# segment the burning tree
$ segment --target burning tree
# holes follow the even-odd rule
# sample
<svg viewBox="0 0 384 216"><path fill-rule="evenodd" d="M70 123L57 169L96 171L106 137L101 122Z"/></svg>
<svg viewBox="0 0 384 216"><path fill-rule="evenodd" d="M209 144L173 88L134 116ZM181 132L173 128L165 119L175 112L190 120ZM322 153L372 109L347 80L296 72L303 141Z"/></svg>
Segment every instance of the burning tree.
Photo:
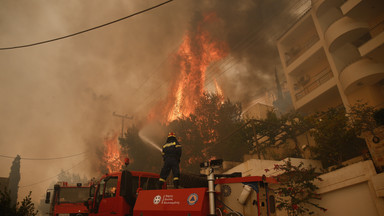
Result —
<svg viewBox="0 0 384 216"><path fill-rule="evenodd" d="M245 140L240 138L239 134L228 137L228 134L242 125L241 114L241 107L239 103L233 104L230 100L223 101L222 97L216 94L205 93L200 99L194 112L187 117L178 118L168 123L168 125L163 124L159 127L164 127L161 131L175 132L178 140L182 144L183 152L181 162L181 170L185 169L189 172L198 172L200 163L206 160L216 158L221 158L228 160L240 161L245 153L248 151L248 146ZM119 139L122 147L122 152L131 156L131 162L130 166L132 170L159 171L161 167L161 153L155 148L145 143L140 136L140 130L138 126L134 125L128 128L123 139ZM155 140L159 147L165 142L165 133L162 140Z"/></svg>
<svg viewBox="0 0 384 216"><path fill-rule="evenodd" d="M228 52L228 47L224 42L214 39L205 26L219 21L218 17L213 12L202 16L200 21L194 29L194 30L186 33L178 50L174 55L172 59L173 71L174 71L168 93L166 99L158 104L149 115L151 120L157 120L165 124L167 124L179 118L188 117L189 115L194 113L198 105L198 103L205 92L206 78L206 71L209 66L227 56ZM216 81L216 92L221 94L223 93Z"/></svg>
<svg viewBox="0 0 384 216"><path fill-rule="evenodd" d="M107 135L104 139L102 153L101 169L100 171L103 173L108 173L120 171L121 168L123 164L123 157L121 153L118 137L118 133L114 132Z"/></svg>
<svg viewBox="0 0 384 216"><path fill-rule="evenodd" d="M167 97L158 103L149 114L147 120L149 122L159 122L170 131L176 132L178 139L182 142L183 148L183 155L188 155L203 151L204 157L208 157L211 144L217 141L217 116L219 115L218 108L222 104L229 104L222 98L222 91L218 83L215 82L216 91L220 96L214 97L206 93L205 89L207 68L213 63L218 62L228 54L228 48L226 44L219 40L214 39L205 26L210 25L220 21L214 13L208 13L200 17L200 20L194 28L186 33L177 51L172 57L172 77ZM139 135L139 128L133 125L127 132L121 142L124 151L128 153L133 159L132 168L140 166L143 170L153 170L160 166L161 158L161 154L155 149L145 144ZM200 157L190 157L187 164L198 164L201 162ZM157 143L162 145L165 139ZM151 155L150 159L145 155Z"/></svg>

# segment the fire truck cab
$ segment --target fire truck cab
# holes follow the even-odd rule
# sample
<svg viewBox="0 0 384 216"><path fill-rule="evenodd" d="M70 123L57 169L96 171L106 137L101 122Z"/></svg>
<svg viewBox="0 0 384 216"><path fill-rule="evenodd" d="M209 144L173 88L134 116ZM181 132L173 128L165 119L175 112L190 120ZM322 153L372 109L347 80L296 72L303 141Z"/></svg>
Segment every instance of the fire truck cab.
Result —
<svg viewBox="0 0 384 216"><path fill-rule="evenodd" d="M55 184L53 189L49 189L46 194L46 198L45 203L50 204L49 215L54 216L88 216L88 211L84 203L89 197L89 192L90 186L82 186L81 182L76 185L70 185L66 182L60 182ZM51 200L51 190L53 190L52 201Z"/></svg>
<svg viewBox="0 0 384 216"><path fill-rule="evenodd" d="M135 204L138 193L142 190L157 190L157 185L160 175L146 172L128 171L123 171L121 172L112 173L104 175L96 185L91 186L89 196L91 197L86 204L87 208L89 209L90 215L119 215L124 216L133 214L133 208Z"/></svg>

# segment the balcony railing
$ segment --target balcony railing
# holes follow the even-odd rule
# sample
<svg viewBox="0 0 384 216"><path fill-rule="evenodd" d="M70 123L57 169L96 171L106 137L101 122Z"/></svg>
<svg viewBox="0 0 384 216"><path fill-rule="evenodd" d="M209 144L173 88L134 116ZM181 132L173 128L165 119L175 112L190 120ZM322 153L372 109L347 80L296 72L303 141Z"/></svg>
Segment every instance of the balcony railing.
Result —
<svg viewBox="0 0 384 216"><path fill-rule="evenodd" d="M285 53L286 55L286 65L288 66L306 51L314 45L319 39L318 35L314 35L310 37L310 39L305 42L304 42L302 46L293 48L289 51Z"/></svg>
<svg viewBox="0 0 384 216"><path fill-rule="evenodd" d="M326 68L312 78L316 79L315 80L304 87L302 90L295 94L296 100L300 100L302 98L306 95L313 91L326 82L332 78L333 76L332 72L330 68Z"/></svg>

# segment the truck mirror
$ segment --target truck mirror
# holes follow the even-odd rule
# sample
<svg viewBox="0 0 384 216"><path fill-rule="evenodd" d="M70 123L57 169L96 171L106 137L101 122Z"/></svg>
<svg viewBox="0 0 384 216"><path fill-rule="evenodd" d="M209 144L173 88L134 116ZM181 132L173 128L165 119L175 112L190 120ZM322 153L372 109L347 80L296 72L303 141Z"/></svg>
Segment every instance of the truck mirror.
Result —
<svg viewBox="0 0 384 216"><path fill-rule="evenodd" d="M51 203L50 202L50 194L52 194L48 191L47 190L45 202L47 204Z"/></svg>

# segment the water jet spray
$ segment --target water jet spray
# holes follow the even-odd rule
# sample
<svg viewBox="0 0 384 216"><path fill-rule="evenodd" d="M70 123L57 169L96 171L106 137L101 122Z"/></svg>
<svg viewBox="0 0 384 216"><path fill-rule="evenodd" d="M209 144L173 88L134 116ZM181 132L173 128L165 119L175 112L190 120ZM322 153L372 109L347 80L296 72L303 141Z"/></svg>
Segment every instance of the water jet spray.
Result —
<svg viewBox="0 0 384 216"><path fill-rule="evenodd" d="M139 132L139 136L142 140L143 141L148 144L149 144L153 147L161 152L162 152L162 149L155 143L147 137L143 135L142 130Z"/></svg>

